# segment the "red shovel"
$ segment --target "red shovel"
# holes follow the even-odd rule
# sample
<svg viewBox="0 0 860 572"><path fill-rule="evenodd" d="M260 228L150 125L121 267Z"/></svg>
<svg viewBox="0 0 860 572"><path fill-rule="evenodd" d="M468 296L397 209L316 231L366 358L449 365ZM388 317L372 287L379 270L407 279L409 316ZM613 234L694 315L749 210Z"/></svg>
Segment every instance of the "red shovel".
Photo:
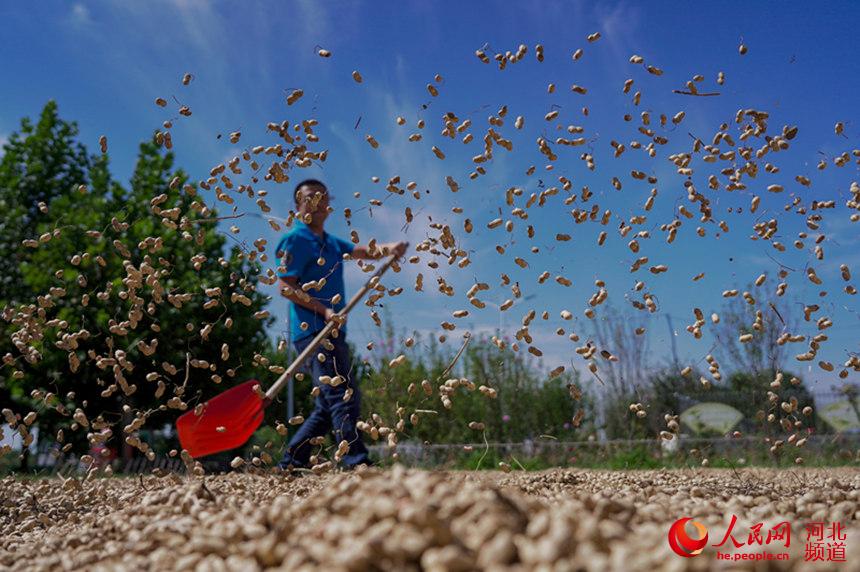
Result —
<svg viewBox="0 0 860 572"><path fill-rule="evenodd" d="M194 458L200 457L236 448L245 443L262 423L265 409L298 369L335 327L335 321L330 321L316 336L264 395L257 380L249 380L218 395L203 404L203 408L197 408L180 416L176 425L181 446ZM387 260L337 315L346 316L366 293L377 285L380 277L396 260L396 255Z"/></svg>

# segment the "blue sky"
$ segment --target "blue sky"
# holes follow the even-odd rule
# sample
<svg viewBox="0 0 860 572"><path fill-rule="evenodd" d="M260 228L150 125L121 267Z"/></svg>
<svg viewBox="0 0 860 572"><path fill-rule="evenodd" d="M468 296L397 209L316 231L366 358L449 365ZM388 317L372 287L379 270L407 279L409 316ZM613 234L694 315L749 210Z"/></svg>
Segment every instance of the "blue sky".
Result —
<svg viewBox="0 0 860 572"><path fill-rule="evenodd" d="M317 118L318 150L329 149L324 167L293 171L287 185L257 185L268 191L273 214L284 216L292 206L291 184L307 175L325 179L335 196L329 231L347 236L342 209L352 208L354 225L364 239L409 239L413 245L427 237L429 219L450 225L473 263L462 271L441 259L438 271L418 264L388 277L388 286L404 286L404 294L387 302L398 328L440 334L439 322L459 324L448 344L458 345L460 331L491 332L500 322L495 308L475 310L464 293L476 279L493 286L480 298L498 303L512 296L498 275L505 271L534 299L517 305L503 316L511 335L526 309L548 310L552 319L533 323L532 334L544 353L544 366L569 365L575 345L553 331L561 325L585 338L590 330L583 313L596 279L605 279L610 303L634 312L625 298L642 279L659 302L659 312L650 318L651 363L667 362L671 352L665 314L673 316L681 362L701 364L713 346L707 327L701 341L684 331L697 306L707 314L721 309L723 289L743 288L763 271L769 275L763 288L775 288L778 266L769 256L796 270L788 276L789 292L836 323L817 357L839 365L858 349L857 297L842 293L841 262L860 275L859 223L851 223L845 203L851 181L859 180L856 159L840 169L832 158L860 147L856 94L860 91L856 31L860 22L857 3L498 2L49 2L0 5L0 142L18 127L20 117L35 116L50 97L58 101L62 116L80 123L81 138L93 152L102 133L108 137L114 175L126 181L133 167L138 143L166 119L178 118L173 98L190 106L194 115L177 121L173 133L177 163L199 180L212 168L254 145L275 143L265 123ZM768 134L779 133L784 124L798 125L799 134L789 150L765 158L781 168L778 174L764 173L764 162L748 190L731 192L707 190L707 176L726 165L706 166L697 158L695 186L712 200L716 220L725 220L732 231L717 237L715 223L706 224L707 237L695 236L696 219L685 221L674 244L668 246L659 225L670 222L687 199L668 154L691 151L691 134L709 143L723 121L737 141L736 110L751 108L770 113ZM543 187L559 186L558 175L573 180L573 193L588 185L595 197L564 207L564 192L529 210L529 221L515 219L515 231L487 230L486 223L499 216L510 220L510 207L504 207L504 191L515 185L526 192L516 206ZM652 185L630 178L631 169L657 176L659 194L646 223L633 231L650 230L640 253L651 261L636 274L628 272L635 257L617 232L620 222L640 213ZM782 210L795 193L807 204L811 199L837 200L837 209L824 211L825 261L817 261L811 252L815 232L805 228L803 216ZM471 157L480 153L488 117L505 104L510 111L499 131L514 147L512 153L496 147L487 175L470 182ZM534 142L569 135L556 126L582 125L588 144L582 147L552 146L559 157L552 172ZM640 111L651 112L657 132L670 139L654 159L630 148L630 141L649 139L637 131ZM419 201L408 195L388 197L383 208L367 209L367 199L386 197L385 181L396 175L429 191ZM784 254L766 242L749 240L755 217L779 218L779 238L789 249ZM471 119L475 141L468 145L441 135L444 112ZM530 48L525 59L499 72L496 64L483 65L473 51L486 45L488 54ZM274 246L278 236L263 219L249 216L236 221L247 244L261 236ZM568 211L597 204L613 212L608 225L574 224ZM365 311L350 317L350 337L360 345L380 337ZM699 91L720 91L720 97L689 97L672 93L697 73L705 76ZM835 377L816 368L792 366L812 384L831 385ZM828 297L821 298L802 270L810 263L825 281ZM286 301L274 298L270 310L279 317L273 336L285 331ZM545 270L574 281L570 289L536 277ZM686 112L681 125L660 127L659 115ZM633 53L663 70L662 77L628 61ZM451 299L436 290L436 275L451 283L458 292ZM353 267L347 272L347 289L355 291L365 275ZM761 194L761 208L753 217L747 211L753 193ZM596 169L589 171L579 157L584 150L595 155ZM289 108L284 98L293 88L306 94ZM628 150L616 160L609 141L623 142ZM791 245L803 229L811 236L798 251ZM416 220L403 231L405 207L412 207ZM811 189L793 182L798 173L814 180ZM646 268L663 263L670 271L655 277ZM422 272L425 292L412 291L416 274ZM461 185L456 195L444 183L449 174ZM535 60L534 45L544 44L545 62ZM765 192L767 184L784 184L782 195ZM467 319L451 319L452 310L470 309ZM476 224L471 236L462 231L466 216ZM157 96L171 101L166 111L152 104ZM244 133L237 146L225 136L235 130ZM576 321L563 323L558 312L569 309ZM259 212L251 201L240 202L240 211ZM523 256L530 268L518 269L512 256ZM381 144L375 151L364 140L371 133ZM599 230L607 230L607 244L595 245ZM316 55L317 46L332 50L329 60ZM630 94L621 93L625 79L635 80ZM572 83L588 88L585 96L570 91ZM538 235L530 242L524 232L531 223ZM440 161L430 151L437 144L447 159ZM630 95L639 89L643 102L637 108ZM554 241L557 233L572 234L571 242ZM844 136L835 135L835 122L845 122ZM433 98L425 88L433 82L441 93ZM613 175L624 183L621 192L610 185ZM512 121L521 114L526 122L520 132ZM543 115L557 109L557 121L546 122ZM350 77L358 69L365 80L359 85ZM790 356L805 351L805 344L794 344ZM184 72L195 78L189 86L181 86ZM823 172L815 168L821 157L830 163ZM750 48L745 57L737 53L741 41ZM422 131L423 141L413 143L407 137ZM508 245L505 256L495 253L496 244ZM725 85L716 85L716 73L725 72ZM583 58L573 61L570 54L581 47ZM814 323L797 333L815 335ZM594 44L586 36L601 32Z"/></svg>

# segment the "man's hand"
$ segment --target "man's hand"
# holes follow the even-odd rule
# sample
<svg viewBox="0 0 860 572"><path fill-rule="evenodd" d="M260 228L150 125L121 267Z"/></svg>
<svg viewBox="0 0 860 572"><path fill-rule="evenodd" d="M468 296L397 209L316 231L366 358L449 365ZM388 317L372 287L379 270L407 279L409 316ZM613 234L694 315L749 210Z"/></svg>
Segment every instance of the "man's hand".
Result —
<svg viewBox="0 0 860 572"><path fill-rule="evenodd" d="M395 255L399 258L405 253L409 243L404 241L402 242L395 242L376 244L372 252L367 245L361 244L355 246L352 254L354 258L361 259L379 259L386 256Z"/></svg>
<svg viewBox="0 0 860 572"><path fill-rule="evenodd" d="M335 321L339 327L341 325L346 321L346 315L340 315L331 308L326 308L324 316L326 322Z"/></svg>
<svg viewBox="0 0 860 572"><path fill-rule="evenodd" d="M398 259L405 253L408 246L408 242L403 241L399 242L393 242L383 245L383 249L387 249L390 256L391 255L395 255Z"/></svg>

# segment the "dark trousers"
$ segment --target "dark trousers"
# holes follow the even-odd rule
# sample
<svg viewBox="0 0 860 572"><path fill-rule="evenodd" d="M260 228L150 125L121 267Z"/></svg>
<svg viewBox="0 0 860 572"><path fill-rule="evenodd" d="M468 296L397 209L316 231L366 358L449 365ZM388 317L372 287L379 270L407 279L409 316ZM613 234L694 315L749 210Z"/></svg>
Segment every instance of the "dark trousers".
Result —
<svg viewBox="0 0 860 572"><path fill-rule="evenodd" d="M315 408L293 436L279 465L282 468L294 467L307 468L313 447L309 443L310 439L333 432L335 446L344 439L351 445L348 454L343 457L342 462L349 468L363 463L371 465L367 449L356 429L356 424L360 414L360 391L357 383L351 377L351 362L348 346L343 336L336 338L328 338L334 346L332 350L327 350L320 344L306 363L304 369L311 374L313 386L319 387L320 392L315 401ZM319 377L325 375L333 378L339 374L347 381L335 387L319 383ZM293 343L300 354L310 343L314 336L308 336ZM347 402L343 399L347 388L352 388L353 394ZM323 353L327 359L321 363L317 358L317 353Z"/></svg>

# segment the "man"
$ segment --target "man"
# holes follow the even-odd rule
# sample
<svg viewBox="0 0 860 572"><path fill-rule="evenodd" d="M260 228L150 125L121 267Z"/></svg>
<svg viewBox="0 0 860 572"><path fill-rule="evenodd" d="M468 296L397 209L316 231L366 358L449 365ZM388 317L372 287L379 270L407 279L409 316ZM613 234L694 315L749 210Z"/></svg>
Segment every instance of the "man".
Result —
<svg viewBox="0 0 860 572"><path fill-rule="evenodd" d="M402 242L377 245L373 253L367 245L356 245L324 232L324 222L332 210L327 187L320 181L309 179L298 184L293 191L297 214L293 229L285 235L277 246L277 257L282 261L278 271L283 295L292 302L290 312L290 337L298 353L302 352L329 320L339 321L338 336L328 338L334 348L328 350L322 343L309 361L313 385L319 389L314 409L290 441L279 467L284 468L307 468L312 448L309 440L333 431L336 445L346 439L350 450L341 458L347 468L370 463L367 449L356 429L356 423L360 414L360 391L357 381L352 379L349 351L345 338L345 321L336 315L346 304L343 274L343 255L347 254L356 259L373 259L392 254L402 256L408 243ZM336 385L319 383L320 375L334 378L340 374L346 382ZM301 285L315 280L317 286L324 280L324 286L311 288L304 294ZM353 390L351 397L345 400L347 389ZM317 357L317 352L326 356L322 362Z"/></svg>

